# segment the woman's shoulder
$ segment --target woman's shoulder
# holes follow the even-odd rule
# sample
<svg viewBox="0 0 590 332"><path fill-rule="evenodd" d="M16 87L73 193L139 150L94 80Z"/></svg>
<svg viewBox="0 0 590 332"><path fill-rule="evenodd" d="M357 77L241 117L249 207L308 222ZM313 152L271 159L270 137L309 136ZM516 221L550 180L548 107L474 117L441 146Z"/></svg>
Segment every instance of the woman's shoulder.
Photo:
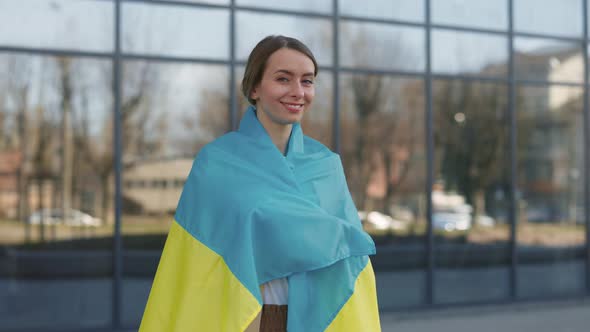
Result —
<svg viewBox="0 0 590 332"><path fill-rule="evenodd" d="M239 142L234 132L229 132L217 138L202 146L198 151L194 159L194 165L201 165L206 164L210 161L222 158L232 154L232 150L238 148Z"/></svg>
<svg viewBox="0 0 590 332"><path fill-rule="evenodd" d="M229 132L225 134L214 139L208 143L203 146L199 152L199 154L214 151L227 151L235 148L237 144L239 144L241 140L236 136L238 136L236 132Z"/></svg>
<svg viewBox="0 0 590 332"><path fill-rule="evenodd" d="M308 153L323 153L329 156L336 155L338 155L319 141L308 136L304 135L304 148L307 154Z"/></svg>

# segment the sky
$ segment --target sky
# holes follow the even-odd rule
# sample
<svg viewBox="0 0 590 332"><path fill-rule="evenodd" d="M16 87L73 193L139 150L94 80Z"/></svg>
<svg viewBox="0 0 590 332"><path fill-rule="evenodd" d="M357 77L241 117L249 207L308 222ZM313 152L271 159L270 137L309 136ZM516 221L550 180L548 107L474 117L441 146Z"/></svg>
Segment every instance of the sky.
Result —
<svg viewBox="0 0 590 332"><path fill-rule="evenodd" d="M113 52L113 4L108 0L28 0L24 1L0 0L0 46L43 47L103 52ZM144 3L124 2L122 6L122 44L124 52L166 56L211 58L229 60L229 12L223 9L194 9L181 6L148 5ZM237 56L243 61L256 42L266 35L280 33L294 36L308 42L322 65L332 65L331 38L333 34L330 20L243 12L238 12L236 26ZM507 40L501 36L433 30L433 52L434 70L444 72L477 71L491 62L505 61L507 57ZM569 37L582 36L581 0L515 0L515 27L518 31L548 33ZM432 19L434 24L455 24L477 28L507 30L507 14L504 0L432 0ZM343 22L348 28L341 29L342 62L347 63L347 52L355 31L378 36L370 47L380 48L383 41L399 43L395 47L401 47L411 50L411 55L419 59L409 68L389 68L384 62L383 69L422 70L424 59L424 31L418 28L351 22ZM372 16L423 23L424 4L419 0L374 0L366 1L340 0L339 4L342 15ZM293 1L271 2L275 8L330 13L332 0L301 0ZM546 40L520 38L517 48L522 51L531 51L556 43ZM237 5L254 6L270 2L261 0L237 0ZM210 0L205 2L224 5L228 0ZM376 62L370 58L368 64Z"/></svg>
<svg viewBox="0 0 590 332"><path fill-rule="evenodd" d="M98 52L113 52L113 2L101 0L0 0L0 46L40 47ZM122 51L133 54L162 55L177 57L198 57L229 60L229 12L224 9L195 9L182 6L148 5L144 3L124 2L122 6ZM422 71L425 67L425 34L422 28L392 25L343 21L340 30L341 64L345 66L359 66L380 69ZM236 52L239 60L245 61L251 49L261 38L269 34L285 34L301 39L312 49L321 65L332 66L333 58L331 20L239 11L236 15ZM507 62L508 56L506 36L435 29L432 33L432 69L438 73L477 73L486 65ZM581 0L515 0L515 27L518 31L548 33L569 37L576 37L582 34ZM507 30L506 2L498 0L432 0L432 19L434 24L453 24L486 29ZM168 76L166 82L176 99L169 102L171 112L179 111L173 105L194 105L199 103L200 91L204 89L227 89L228 70L219 67L189 64L185 65L159 65ZM412 22L424 22L424 3L416 0L339 0L341 15L372 16ZM309 11L327 14L332 10L332 0L269 1L259 0L236 0L237 5L256 6L272 4L274 8ZM515 41L516 50L523 52L532 52L552 46L567 47L571 44L551 40L519 37ZM103 60L82 60L89 67L98 67L97 63ZM88 69L89 80L99 75L98 71ZM229 0L209 0L200 2L227 4ZM359 46L357 39L367 39L364 45ZM37 64L38 75L44 71ZM105 101L97 95L97 101Z"/></svg>

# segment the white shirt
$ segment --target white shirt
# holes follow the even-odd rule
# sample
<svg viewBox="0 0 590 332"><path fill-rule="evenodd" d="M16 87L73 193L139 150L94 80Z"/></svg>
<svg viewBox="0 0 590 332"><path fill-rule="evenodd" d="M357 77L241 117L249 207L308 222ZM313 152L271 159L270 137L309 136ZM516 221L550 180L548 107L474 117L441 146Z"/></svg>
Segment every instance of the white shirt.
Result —
<svg viewBox="0 0 590 332"><path fill-rule="evenodd" d="M287 305L288 293L288 282L287 278L281 278L272 280L262 285L262 294L263 304L283 305Z"/></svg>

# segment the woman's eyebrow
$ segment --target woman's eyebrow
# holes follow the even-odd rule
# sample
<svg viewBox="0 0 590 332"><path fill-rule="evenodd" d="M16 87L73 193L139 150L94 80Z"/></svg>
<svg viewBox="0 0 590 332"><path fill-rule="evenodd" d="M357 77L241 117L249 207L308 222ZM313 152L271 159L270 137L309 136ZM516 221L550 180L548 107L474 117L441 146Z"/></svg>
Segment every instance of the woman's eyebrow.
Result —
<svg viewBox="0 0 590 332"><path fill-rule="evenodd" d="M288 70L284 69L278 69L278 70L274 72L274 74L281 73L282 73L289 75L294 76L296 75L292 72ZM305 73L301 76L314 76L314 73L312 72L308 72L310 73Z"/></svg>

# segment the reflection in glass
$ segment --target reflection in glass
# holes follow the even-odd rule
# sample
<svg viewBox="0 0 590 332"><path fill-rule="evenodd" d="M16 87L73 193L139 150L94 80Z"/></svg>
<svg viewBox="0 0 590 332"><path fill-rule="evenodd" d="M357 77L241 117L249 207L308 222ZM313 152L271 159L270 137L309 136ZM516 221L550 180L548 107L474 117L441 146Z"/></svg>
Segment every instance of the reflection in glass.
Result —
<svg viewBox="0 0 590 332"><path fill-rule="evenodd" d="M583 184L587 175L584 171L583 122L583 88L551 85L545 87L517 86L518 162L518 224L519 296L524 298L573 294L577 294L585 288L584 276L585 244L585 223Z"/></svg>
<svg viewBox="0 0 590 332"><path fill-rule="evenodd" d="M249 6L263 8L267 8L285 10L289 10L311 12L324 13L329 14L332 10L332 0L309 0L287 1L278 1L256 0L236 0L236 6Z"/></svg>
<svg viewBox="0 0 590 332"><path fill-rule="evenodd" d="M584 61L581 47L576 43L537 38L529 38L519 37L514 39L515 56L514 54L515 68L515 75L517 79L521 79L541 81L568 82L583 83Z"/></svg>
<svg viewBox="0 0 590 332"><path fill-rule="evenodd" d="M301 124L304 134L319 141L329 148L333 148L333 114L334 110L333 103L333 76L331 72L320 70L315 82L315 97L311 108L303 118Z"/></svg>
<svg viewBox="0 0 590 332"><path fill-rule="evenodd" d="M423 71L425 67L425 60L424 41L425 35L423 29L394 25L367 23L360 23L348 21L342 21L340 27L340 45L341 65L348 67L393 70Z"/></svg>
<svg viewBox="0 0 590 332"><path fill-rule="evenodd" d="M0 330L22 328L28 329L65 326L78 327L94 327L108 324L110 320L110 277L112 273L112 218L113 198L111 63L107 61L66 57L51 57L10 54L0 54L0 189L0 297L3 303L12 303L0 309Z"/></svg>
<svg viewBox="0 0 590 332"><path fill-rule="evenodd" d="M176 207L182 187L195 156L202 146L228 131L229 118L227 88L228 73L226 67L185 64L166 64L138 61L126 61L123 68L122 141L124 167L123 182L123 207L124 233L166 233ZM162 249L157 246L152 247L141 246L133 249ZM128 242L125 247L134 246L135 242Z"/></svg>
<svg viewBox="0 0 590 332"><path fill-rule="evenodd" d="M168 229L173 220L176 207L194 158L202 146L229 131L228 68L223 66L188 64L170 64L140 61L127 61L123 63L122 85L123 93L121 106L123 166L122 183L122 232L124 236L126 287L123 292L134 296L124 297L125 322L133 326L139 324Z"/></svg>
<svg viewBox="0 0 590 332"><path fill-rule="evenodd" d="M392 19L405 21L420 22L424 21L424 0L375 0L366 2L351 0L339 0L339 9L341 15L350 16L356 16L383 19Z"/></svg>
<svg viewBox="0 0 590 332"><path fill-rule="evenodd" d="M508 177L509 126L507 116L507 87L501 84L483 83L454 80L450 81L435 81L433 99L435 150L435 184L432 190L433 215L432 219L435 236L435 261L436 265L435 284L435 302L440 303L467 302L507 299L509 292L508 266L509 262Z"/></svg>
<svg viewBox="0 0 590 332"><path fill-rule="evenodd" d="M307 45L313 53L320 65L332 65L332 48L325 45L331 45L333 36L331 21L327 19L307 18L303 18L298 16L266 14L262 14L238 11L236 18L236 31L237 35L236 42L237 58L246 61L249 54L259 41L270 34L287 36L297 38Z"/></svg>
<svg viewBox="0 0 590 332"><path fill-rule="evenodd" d="M483 76L507 76L508 47L507 38L503 36L478 33L472 33L444 30L433 30L432 37L432 72L452 74L465 74Z"/></svg>
<svg viewBox="0 0 590 332"><path fill-rule="evenodd" d="M467 0L431 0L432 12L432 21L436 24L445 24L469 27L503 30L508 30L508 15L507 11L508 7L506 1L490 0L479 1Z"/></svg>
<svg viewBox="0 0 590 332"><path fill-rule="evenodd" d="M183 2L190 2L207 4L220 5L229 5L230 0L183 0ZM177 1L175 0L162 0L165 1Z"/></svg>
<svg viewBox="0 0 590 332"><path fill-rule="evenodd" d="M365 229L374 239L378 246L377 255L371 258L377 273L381 308L404 307L422 304L424 285L421 281L424 275L423 270L425 265L424 236L426 226L424 184L426 172L424 134L424 100L423 81L385 76L363 75L342 75L341 88L341 154L349 187ZM399 280L397 284L391 284L390 280ZM380 274L385 282L379 282Z"/></svg>
<svg viewBox="0 0 590 332"><path fill-rule="evenodd" d="M122 48L124 52L166 56L219 58L226 60L229 56L229 10L218 9L189 8L182 6L173 6L123 2L122 7Z"/></svg>
<svg viewBox="0 0 590 332"><path fill-rule="evenodd" d="M4 27L0 31L0 45L25 47L52 48L91 51L113 51L114 16L112 3L108 1L95 1L83 0L77 1L61 0L14 1L8 0L0 0L0 21Z"/></svg>
<svg viewBox="0 0 590 332"><path fill-rule="evenodd" d="M582 0L570 0L566 1L558 0L514 0L514 23L516 32L523 32L543 34L581 38L583 29Z"/></svg>

